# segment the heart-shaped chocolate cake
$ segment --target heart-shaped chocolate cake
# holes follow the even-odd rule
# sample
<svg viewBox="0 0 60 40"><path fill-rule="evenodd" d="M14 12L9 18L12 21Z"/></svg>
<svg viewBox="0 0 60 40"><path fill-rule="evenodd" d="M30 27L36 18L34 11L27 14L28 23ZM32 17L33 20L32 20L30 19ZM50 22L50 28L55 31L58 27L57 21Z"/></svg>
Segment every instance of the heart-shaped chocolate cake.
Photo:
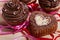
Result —
<svg viewBox="0 0 60 40"><path fill-rule="evenodd" d="M30 23L28 27L27 28L31 34L31 35L35 37L39 37L43 36L48 35L55 32L57 28L57 22L55 17L49 14L44 13L46 12L39 11L36 11L32 12L32 13L30 17Z"/></svg>

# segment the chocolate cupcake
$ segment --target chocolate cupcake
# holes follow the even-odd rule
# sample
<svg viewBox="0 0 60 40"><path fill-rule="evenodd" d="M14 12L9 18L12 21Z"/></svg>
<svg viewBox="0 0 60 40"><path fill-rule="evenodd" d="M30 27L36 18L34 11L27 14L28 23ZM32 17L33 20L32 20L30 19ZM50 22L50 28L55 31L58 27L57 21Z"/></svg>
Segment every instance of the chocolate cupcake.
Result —
<svg viewBox="0 0 60 40"><path fill-rule="evenodd" d="M60 3L59 0L39 0L39 3L42 8L46 11L48 12L52 11L57 10L60 8L59 3Z"/></svg>
<svg viewBox="0 0 60 40"><path fill-rule="evenodd" d="M26 19L28 15L28 9L27 5L23 4L25 3L19 2L19 4L17 3L12 2L8 2L6 3L5 3L3 8L2 11L2 15L3 17L6 21L8 23L11 25L17 25L23 23Z"/></svg>
<svg viewBox="0 0 60 40"><path fill-rule="evenodd" d="M29 32L30 32L32 36L36 37L40 37L43 36L48 35L55 32L57 28L57 22L55 18L56 17L51 16L53 15L47 14L45 12L39 11L35 11L34 13L33 11L30 17L30 23L28 27L27 28Z"/></svg>

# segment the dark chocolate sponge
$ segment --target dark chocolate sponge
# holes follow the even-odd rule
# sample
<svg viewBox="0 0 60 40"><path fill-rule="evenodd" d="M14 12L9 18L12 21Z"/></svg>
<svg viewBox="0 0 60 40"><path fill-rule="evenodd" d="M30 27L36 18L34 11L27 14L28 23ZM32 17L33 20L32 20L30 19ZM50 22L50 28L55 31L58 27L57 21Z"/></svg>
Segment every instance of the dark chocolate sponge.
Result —
<svg viewBox="0 0 60 40"><path fill-rule="evenodd" d="M12 2L8 2L6 3L5 3L3 8L2 11L2 15L8 24L9 23L11 25L17 25L25 21L28 15L28 9L27 5L23 4L25 3L19 2L19 4L17 3Z"/></svg>
<svg viewBox="0 0 60 40"><path fill-rule="evenodd" d="M41 7L47 11L50 11L59 9L60 8L56 8L59 4L59 0L39 0L39 3Z"/></svg>
<svg viewBox="0 0 60 40"><path fill-rule="evenodd" d="M29 32L30 32L32 36L36 37L40 37L43 36L48 35L55 32L57 28L57 22L55 18L56 17L54 17L51 15L44 13L46 12L39 11L35 11L34 13L33 11L30 17L30 23L28 27L27 28Z"/></svg>

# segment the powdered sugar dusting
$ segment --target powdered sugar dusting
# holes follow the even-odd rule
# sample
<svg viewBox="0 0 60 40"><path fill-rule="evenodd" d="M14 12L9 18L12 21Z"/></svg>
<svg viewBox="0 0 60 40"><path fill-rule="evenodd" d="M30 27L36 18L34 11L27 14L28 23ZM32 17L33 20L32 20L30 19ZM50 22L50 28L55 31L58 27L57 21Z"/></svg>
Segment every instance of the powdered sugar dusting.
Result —
<svg viewBox="0 0 60 40"><path fill-rule="evenodd" d="M45 17L42 15L36 15L34 19L35 19L37 25L42 26L43 25L47 25L51 22L51 18L49 17Z"/></svg>

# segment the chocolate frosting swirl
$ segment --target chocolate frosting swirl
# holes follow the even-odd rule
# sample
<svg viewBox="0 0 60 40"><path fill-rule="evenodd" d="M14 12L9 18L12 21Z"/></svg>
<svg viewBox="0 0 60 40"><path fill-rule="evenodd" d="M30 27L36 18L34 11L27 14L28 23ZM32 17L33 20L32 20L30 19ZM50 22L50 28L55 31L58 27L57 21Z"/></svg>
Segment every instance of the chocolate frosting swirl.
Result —
<svg viewBox="0 0 60 40"><path fill-rule="evenodd" d="M39 5L40 3L41 7L45 8L46 7L53 8L57 6L58 6L59 2L58 0L39 0Z"/></svg>
<svg viewBox="0 0 60 40"><path fill-rule="evenodd" d="M4 6L2 10L2 14L4 18L8 23L12 25L16 25L21 23L25 21L27 17L28 13L28 8L26 4L25 6L25 4L21 2L18 4L19 3L8 2L4 4Z"/></svg>

